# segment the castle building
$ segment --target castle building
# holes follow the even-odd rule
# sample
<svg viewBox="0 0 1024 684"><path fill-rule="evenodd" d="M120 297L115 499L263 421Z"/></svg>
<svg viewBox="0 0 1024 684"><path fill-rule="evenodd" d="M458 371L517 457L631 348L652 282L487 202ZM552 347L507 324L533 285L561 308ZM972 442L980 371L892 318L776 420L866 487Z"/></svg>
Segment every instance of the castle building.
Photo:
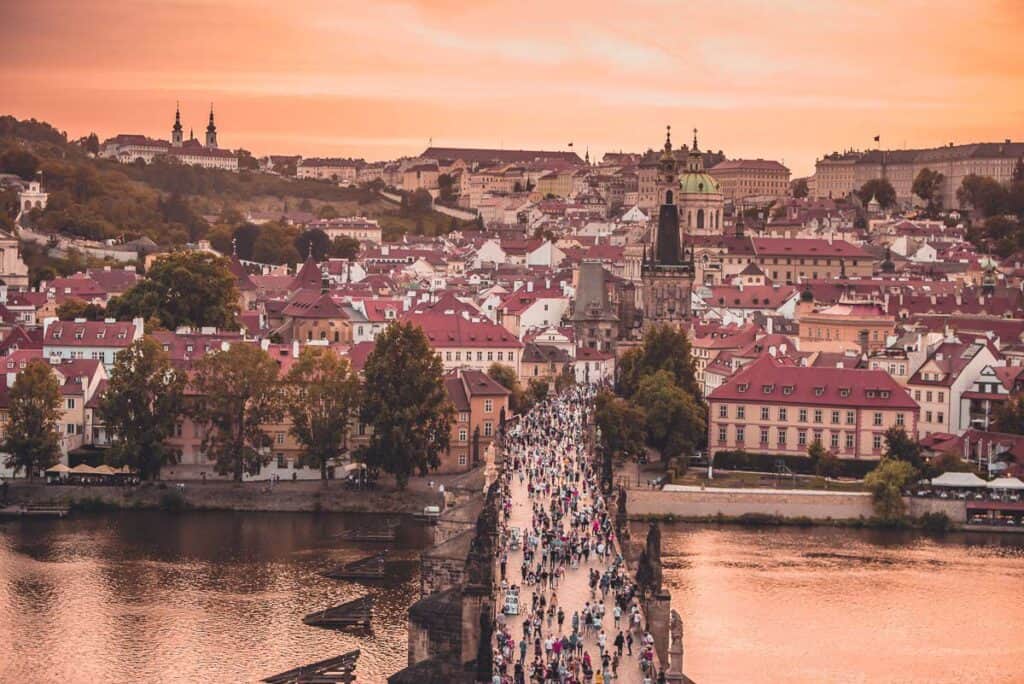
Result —
<svg viewBox="0 0 1024 684"><path fill-rule="evenodd" d="M676 200L679 208L680 220L688 233L692 235L710 235L721 234L723 230L723 208L724 200L720 182L705 170L703 154L699 150L697 139L697 129L694 129L693 145L687 156L684 169L679 175L679 188Z"/></svg>
<svg viewBox="0 0 1024 684"><path fill-rule="evenodd" d="M659 196L660 204L658 222L651 237L651 252L645 251L641 266L641 280L643 319L646 326L664 323L679 324L689 318L691 311L691 296L694 273L692 250L688 252L684 249L682 235L691 218L695 225L699 219L702 227L708 224L708 212L717 209L720 221L721 195L714 180L708 177L717 195L718 206L714 208L714 194L705 192L699 175L703 175L703 164L695 139L683 178L678 177L677 161L674 155L669 130L659 164ZM685 207L678 206L676 199L685 196L688 203ZM681 221L684 210L687 221Z"/></svg>
<svg viewBox="0 0 1024 684"><path fill-rule="evenodd" d="M173 158L183 164L234 171L238 170L238 156L229 150L219 150L212 103L204 144L191 135L188 140L184 139L183 128L181 121L180 107L176 107L175 118L171 131L171 141L150 138L144 135L130 134L120 134L103 142L99 156L115 159L123 163L151 163L156 157L165 156Z"/></svg>

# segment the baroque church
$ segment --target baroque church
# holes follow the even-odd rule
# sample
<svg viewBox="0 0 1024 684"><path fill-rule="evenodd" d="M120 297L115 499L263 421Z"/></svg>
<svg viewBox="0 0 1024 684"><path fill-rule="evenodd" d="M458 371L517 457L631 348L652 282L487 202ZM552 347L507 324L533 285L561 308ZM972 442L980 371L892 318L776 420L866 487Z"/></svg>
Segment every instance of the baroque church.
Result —
<svg viewBox="0 0 1024 684"><path fill-rule="evenodd" d="M718 182L705 171L695 129L693 145L688 154L681 172L671 142L671 131L669 126L663 151L658 164L658 191L660 203L657 221L645 246L641 267L641 299L645 326L667 323L679 325L690 317L694 270L693 249L686 247L685 235L721 234L723 224L723 197Z"/></svg>

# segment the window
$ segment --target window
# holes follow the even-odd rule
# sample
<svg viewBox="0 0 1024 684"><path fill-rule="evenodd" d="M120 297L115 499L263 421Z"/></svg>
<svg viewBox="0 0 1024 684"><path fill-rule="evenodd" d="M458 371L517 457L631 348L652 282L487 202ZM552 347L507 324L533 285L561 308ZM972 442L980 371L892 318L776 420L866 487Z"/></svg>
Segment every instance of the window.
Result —
<svg viewBox="0 0 1024 684"><path fill-rule="evenodd" d="M807 430L798 430L798 446L803 447L807 445Z"/></svg>
<svg viewBox="0 0 1024 684"><path fill-rule="evenodd" d="M477 354L477 361L483 361L483 353L482 351L478 351Z"/></svg>
<svg viewBox="0 0 1024 684"><path fill-rule="evenodd" d="M896 425L902 427L905 425L905 418L903 413L898 413L896 416Z"/></svg>
<svg viewBox="0 0 1024 684"><path fill-rule="evenodd" d="M806 423L807 421L807 409L801 408L799 411L799 422Z"/></svg>
<svg viewBox="0 0 1024 684"><path fill-rule="evenodd" d="M834 450L839 449L839 433L833 431L830 436L830 448Z"/></svg>
<svg viewBox="0 0 1024 684"><path fill-rule="evenodd" d="M484 403L484 413L493 413L493 400L487 398Z"/></svg>
<svg viewBox="0 0 1024 684"><path fill-rule="evenodd" d="M763 445L767 445L769 442L769 430L766 428L760 428L760 443Z"/></svg>
<svg viewBox="0 0 1024 684"><path fill-rule="evenodd" d="M464 454L460 454L458 458L458 464L461 466L466 466L467 464L467 456Z"/></svg>
<svg viewBox="0 0 1024 684"><path fill-rule="evenodd" d="M488 351L487 354L487 359L488 361L492 361L494 360L492 351Z"/></svg>
<svg viewBox="0 0 1024 684"><path fill-rule="evenodd" d="M944 392L940 390L937 394L937 401L940 402L944 402Z"/></svg>
<svg viewBox="0 0 1024 684"><path fill-rule="evenodd" d="M925 414L925 422L932 422L932 419L933 415L931 411L926 411Z"/></svg>
<svg viewBox="0 0 1024 684"><path fill-rule="evenodd" d="M509 362L513 362L514 360L514 353L510 351L509 353L508 351L508 360Z"/></svg>
<svg viewBox="0 0 1024 684"><path fill-rule="evenodd" d="M744 426L736 426L736 440L737 444L742 444L745 440L745 430Z"/></svg>
<svg viewBox="0 0 1024 684"><path fill-rule="evenodd" d="M855 424L855 412L852 410L846 410L846 424L851 425Z"/></svg>
<svg viewBox="0 0 1024 684"><path fill-rule="evenodd" d="M719 413L718 411L719 418L728 418L728 405L722 403L719 407Z"/></svg>
<svg viewBox="0 0 1024 684"><path fill-rule="evenodd" d="M854 447L854 435L851 433L845 433L845 448L848 450L852 450Z"/></svg>
<svg viewBox="0 0 1024 684"><path fill-rule="evenodd" d="M781 406L778 410L778 419L781 421L787 421L787 408Z"/></svg>
<svg viewBox="0 0 1024 684"><path fill-rule="evenodd" d="M933 398L933 394L932 391L926 391L925 396L925 400L928 402L932 402Z"/></svg>
<svg viewBox="0 0 1024 684"><path fill-rule="evenodd" d="M813 441L819 443L819 444L823 442L822 438L823 434L822 430L813 430Z"/></svg>
<svg viewBox="0 0 1024 684"><path fill-rule="evenodd" d="M872 439L872 446L873 450L878 451L881 449L882 439L882 435L875 433Z"/></svg>
<svg viewBox="0 0 1024 684"><path fill-rule="evenodd" d="M467 412L460 412L459 415L459 422L465 423L469 421L470 414Z"/></svg>
<svg viewBox="0 0 1024 684"><path fill-rule="evenodd" d="M464 428L460 428L458 434L458 438L460 442L465 442L468 438L468 431Z"/></svg>
<svg viewBox="0 0 1024 684"><path fill-rule="evenodd" d="M839 424L840 420L840 411L836 410L831 411L831 424Z"/></svg>
<svg viewBox="0 0 1024 684"><path fill-rule="evenodd" d="M736 415L737 419L745 419L745 406L737 406Z"/></svg>
<svg viewBox="0 0 1024 684"><path fill-rule="evenodd" d="M484 437L491 437L493 434L493 423L490 421L484 421Z"/></svg>
<svg viewBox="0 0 1024 684"><path fill-rule="evenodd" d="M822 410L820 409L815 409L814 412L814 423L822 423Z"/></svg>
<svg viewBox="0 0 1024 684"><path fill-rule="evenodd" d="M76 432L76 425L73 423L70 423L66 424L66 434L70 435L74 435Z"/></svg>
<svg viewBox="0 0 1024 684"><path fill-rule="evenodd" d="M284 453L277 453L276 457L277 463L277 469L285 469L287 466L287 462Z"/></svg>
<svg viewBox="0 0 1024 684"><path fill-rule="evenodd" d="M936 422L940 423L944 423L944 413L942 412L937 412L936 417Z"/></svg>
<svg viewBox="0 0 1024 684"><path fill-rule="evenodd" d="M921 399L921 394L920 390L914 390L914 397L915 401L920 401Z"/></svg>
<svg viewBox="0 0 1024 684"><path fill-rule="evenodd" d="M770 420L769 407L761 407L760 415L762 421L766 421Z"/></svg>
<svg viewBox="0 0 1024 684"><path fill-rule="evenodd" d="M449 351L446 351L445 356L446 361L451 361L452 359L452 353L449 349Z"/></svg>
<svg viewBox="0 0 1024 684"><path fill-rule="evenodd" d="M882 426L883 422L883 414L880 412L875 412L873 415L873 426Z"/></svg>
<svg viewBox="0 0 1024 684"><path fill-rule="evenodd" d="M783 448L786 446L786 440L787 430L784 428L779 428L777 432L777 441L778 447Z"/></svg>
<svg viewBox="0 0 1024 684"><path fill-rule="evenodd" d="M68 398L66 401L66 408L70 410L71 409L75 409L76 405L76 400L73 398Z"/></svg>
<svg viewBox="0 0 1024 684"><path fill-rule="evenodd" d="M727 439L727 426L719 426L718 431L718 440L720 444L726 443Z"/></svg>

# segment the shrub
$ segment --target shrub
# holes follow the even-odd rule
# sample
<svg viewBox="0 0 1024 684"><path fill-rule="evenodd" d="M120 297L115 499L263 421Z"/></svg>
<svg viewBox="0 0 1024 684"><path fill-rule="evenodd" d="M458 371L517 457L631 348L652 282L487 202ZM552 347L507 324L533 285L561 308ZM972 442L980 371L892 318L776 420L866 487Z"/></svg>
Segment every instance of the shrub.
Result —
<svg viewBox="0 0 1024 684"><path fill-rule="evenodd" d="M170 490L162 494L159 500L159 508L164 511L177 513L188 509L190 506L181 492L174 490Z"/></svg>
<svg viewBox="0 0 1024 684"><path fill-rule="evenodd" d="M923 529L929 532L942 533L949 531L952 526L952 521L944 512L929 512L921 516L920 523Z"/></svg>
<svg viewBox="0 0 1024 684"><path fill-rule="evenodd" d="M797 456L747 452L742 450L734 451L717 451L714 456L714 467L723 469L772 473L776 472L776 463L781 460L793 473L809 475L816 474L814 463L808 456L803 455ZM862 478L878 465L878 461L851 460L839 459L836 469L836 475L843 477Z"/></svg>

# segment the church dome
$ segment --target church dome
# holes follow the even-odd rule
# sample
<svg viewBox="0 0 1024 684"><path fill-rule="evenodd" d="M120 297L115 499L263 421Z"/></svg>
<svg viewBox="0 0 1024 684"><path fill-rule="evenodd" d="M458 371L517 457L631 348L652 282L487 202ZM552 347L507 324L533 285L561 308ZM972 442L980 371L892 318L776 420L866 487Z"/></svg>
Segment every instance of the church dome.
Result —
<svg viewBox="0 0 1024 684"><path fill-rule="evenodd" d="M682 194L699 194L714 195L721 194L720 186L717 180L709 174L704 172L691 173L682 173L679 180L679 192Z"/></svg>

